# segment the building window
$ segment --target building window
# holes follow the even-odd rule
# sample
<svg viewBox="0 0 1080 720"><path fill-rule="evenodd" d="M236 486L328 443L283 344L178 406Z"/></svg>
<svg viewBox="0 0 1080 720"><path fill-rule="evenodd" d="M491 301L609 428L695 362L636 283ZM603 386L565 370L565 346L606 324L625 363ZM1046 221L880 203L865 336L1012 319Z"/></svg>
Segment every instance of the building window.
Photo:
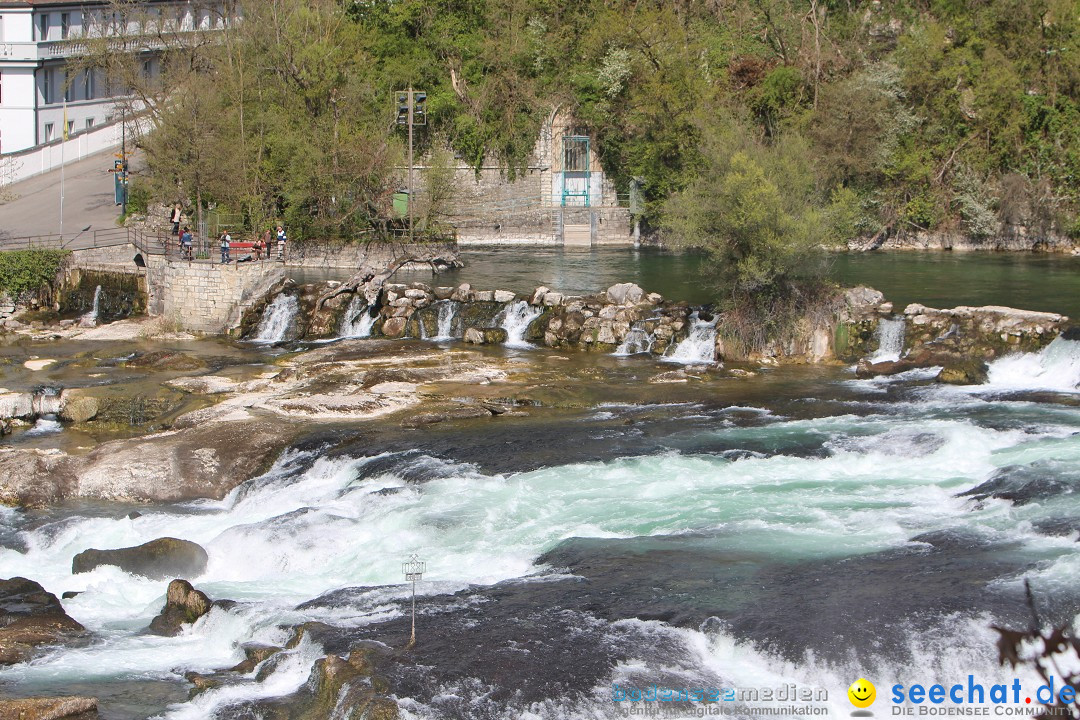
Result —
<svg viewBox="0 0 1080 720"><path fill-rule="evenodd" d="M88 69L84 71L83 83L84 87L84 100L90 100L94 99L95 90L94 83L94 70Z"/></svg>
<svg viewBox="0 0 1080 720"><path fill-rule="evenodd" d="M91 117L86 119L85 124L86 130L89 130L93 128L94 124L94 118Z"/></svg>
<svg viewBox="0 0 1080 720"><path fill-rule="evenodd" d="M66 137L71 137L74 133L74 121L70 119L67 123L67 128Z"/></svg>
<svg viewBox="0 0 1080 720"><path fill-rule="evenodd" d="M66 40L68 39L70 30L70 13L61 13L61 39Z"/></svg>
<svg viewBox="0 0 1080 720"><path fill-rule="evenodd" d="M49 104L52 102L52 69L47 68L43 70L43 104Z"/></svg>
<svg viewBox="0 0 1080 720"><path fill-rule="evenodd" d="M65 102L71 102L72 98L72 85L68 70L65 68L63 75L64 79L63 86L63 97Z"/></svg>
<svg viewBox="0 0 1080 720"><path fill-rule="evenodd" d="M45 131L45 142L51 142L54 138L54 127L53 123L46 123L44 127Z"/></svg>
<svg viewBox="0 0 1080 720"><path fill-rule="evenodd" d="M39 41L44 41L48 40L49 26L49 13L44 13L39 16Z"/></svg>

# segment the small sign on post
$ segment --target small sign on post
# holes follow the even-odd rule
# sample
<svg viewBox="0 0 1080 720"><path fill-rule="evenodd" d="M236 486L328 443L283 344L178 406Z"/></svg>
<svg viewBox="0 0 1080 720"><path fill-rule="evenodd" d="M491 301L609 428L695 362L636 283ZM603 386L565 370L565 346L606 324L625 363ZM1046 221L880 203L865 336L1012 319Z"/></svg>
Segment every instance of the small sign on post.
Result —
<svg viewBox="0 0 1080 720"><path fill-rule="evenodd" d="M407 582L412 582L412 608L411 612L412 618L411 636L409 646L412 647L416 642L416 628L415 619L416 597L416 583L422 579L422 576L426 569L426 562L419 560L415 553L410 556L409 560L402 564L403 573Z"/></svg>

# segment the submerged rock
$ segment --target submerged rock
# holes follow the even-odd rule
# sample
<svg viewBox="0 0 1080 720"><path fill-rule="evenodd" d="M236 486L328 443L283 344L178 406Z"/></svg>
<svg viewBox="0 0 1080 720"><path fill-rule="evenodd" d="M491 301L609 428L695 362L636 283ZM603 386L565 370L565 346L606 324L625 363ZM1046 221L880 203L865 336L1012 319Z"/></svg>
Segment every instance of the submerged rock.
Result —
<svg viewBox="0 0 1080 720"><path fill-rule="evenodd" d="M159 615L152 620L149 627L150 632L157 635L171 637L179 634L183 625L192 623L210 611L216 605L208 596L196 589L186 580L176 579L169 583L165 603Z"/></svg>
<svg viewBox="0 0 1080 720"><path fill-rule="evenodd" d="M157 579L181 576L192 577L200 575L205 571L208 559L206 551L199 545L190 541L167 537L153 540L135 547L106 550L88 549L76 555L72 563L72 574L89 572L101 565L114 565L131 574Z"/></svg>
<svg viewBox="0 0 1080 720"><path fill-rule="evenodd" d="M396 720L399 716L397 703L389 696L389 686L386 680L376 674L376 669L383 662L380 656L386 654L387 650L369 644L353 650L343 657L332 653L316 662L306 683L294 695L257 702L259 716L275 720L300 720L335 717L362 718L369 720Z"/></svg>
<svg viewBox="0 0 1080 720"><path fill-rule="evenodd" d="M19 576L6 580L0 579L0 665L14 664L27 660L37 646L65 642L84 633L84 627L67 615L57 597L47 591L38 583Z"/></svg>
<svg viewBox="0 0 1080 720"><path fill-rule="evenodd" d="M500 328L466 328L463 339L465 343L480 345L493 344L501 344L507 340L507 330Z"/></svg>
<svg viewBox="0 0 1080 720"><path fill-rule="evenodd" d="M953 363L945 366L938 377L939 382L950 384L967 385L981 384L987 381L988 375L988 365L983 361L976 359Z"/></svg>
<svg viewBox="0 0 1080 720"><path fill-rule="evenodd" d="M15 700L0 700L0 720L93 720L98 717L96 699L85 697L59 697L57 698L27 698Z"/></svg>
<svg viewBox="0 0 1080 720"><path fill-rule="evenodd" d="M251 673L260 664L283 649L282 647L251 643L241 646L245 653L245 659L235 666L228 671L243 674Z"/></svg>

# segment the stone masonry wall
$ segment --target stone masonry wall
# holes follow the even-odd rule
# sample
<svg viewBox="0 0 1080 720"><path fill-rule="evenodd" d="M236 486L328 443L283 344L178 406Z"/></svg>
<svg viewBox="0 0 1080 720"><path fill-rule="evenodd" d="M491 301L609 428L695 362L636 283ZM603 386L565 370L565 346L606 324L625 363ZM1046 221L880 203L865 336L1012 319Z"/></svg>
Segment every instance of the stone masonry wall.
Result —
<svg viewBox="0 0 1080 720"><path fill-rule="evenodd" d="M384 267L402 254L409 254L420 257L438 257L446 259L456 259L456 251L452 243L417 243L411 245L407 243L337 243L310 241L295 243L288 247L286 253L286 264L292 266L358 269L362 266L371 267Z"/></svg>
<svg viewBox="0 0 1080 720"><path fill-rule="evenodd" d="M156 313L177 321L185 330L209 333L226 332L238 322L245 306L254 303L274 285L284 279L285 271L281 266L262 263L236 263L228 265L163 261L155 264L151 277L160 283L160 296L152 307Z"/></svg>
<svg viewBox="0 0 1080 720"><path fill-rule="evenodd" d="M140 251L132 244L127 243L109 247L80 249L72 252L71 263L78 267L84 267L99 266L105 264L116 265L135 266L134 258Z"/></svg>

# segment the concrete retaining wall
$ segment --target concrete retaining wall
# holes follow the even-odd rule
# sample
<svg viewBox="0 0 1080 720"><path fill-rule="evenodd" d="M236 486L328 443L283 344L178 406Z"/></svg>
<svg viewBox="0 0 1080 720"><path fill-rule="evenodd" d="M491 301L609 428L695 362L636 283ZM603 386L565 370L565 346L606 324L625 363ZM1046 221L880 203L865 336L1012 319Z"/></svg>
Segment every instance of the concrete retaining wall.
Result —
<svg viewBox="0 0 1080 720"><path fill-rule="evenodd" d="M209 333L223 333L236 325L244 309L259 299L275 284L284 278L286 272L281 266L262 263L218 264L165 261L157 259L149 273L152 284L160 284L160 291L151 306L153 314L159 314L177 321L185 330Z"/></svg>

